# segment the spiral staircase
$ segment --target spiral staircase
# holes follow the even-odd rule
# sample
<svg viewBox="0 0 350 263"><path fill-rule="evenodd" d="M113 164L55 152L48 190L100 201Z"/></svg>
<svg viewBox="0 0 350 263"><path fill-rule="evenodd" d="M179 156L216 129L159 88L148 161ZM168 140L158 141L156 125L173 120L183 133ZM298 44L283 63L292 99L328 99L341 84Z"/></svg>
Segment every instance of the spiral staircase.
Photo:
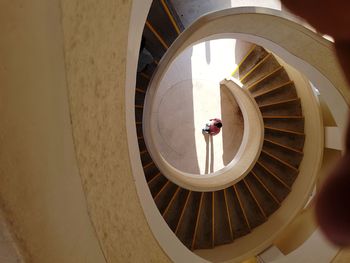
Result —
<svg viewBox="0 0 350 263"><path fill-rule="evenodd" d="M143 106L148 84L159 60L183 27L173 16L174 12L171 6L163 1L153 1L142 36L146 39L146 47L153 55L155 59L153 64L147 66L145 70L137 74L137 85L135 95L135 112L137 132L141 159L145 176L154 201L167 224L185 246L192 250L213 248L217 246L233 242L234 240L250 233L253 229L262 224L277 210L290 191L299 172L298 167L303 158L304 132L304 121L300 99L293 84L286 71L273 55L260 46L253 45L231 76L238 79L249 92L256 102L262 115L264 123L264 142L259 158L251 171L243 179L227 188L218 191L206 192L190 191L175 184L162 174L148 152L142 130ZM156 20L162 17L159 13L163 14L163 20ZM173 30L163 30L164 26Z"/></svg>

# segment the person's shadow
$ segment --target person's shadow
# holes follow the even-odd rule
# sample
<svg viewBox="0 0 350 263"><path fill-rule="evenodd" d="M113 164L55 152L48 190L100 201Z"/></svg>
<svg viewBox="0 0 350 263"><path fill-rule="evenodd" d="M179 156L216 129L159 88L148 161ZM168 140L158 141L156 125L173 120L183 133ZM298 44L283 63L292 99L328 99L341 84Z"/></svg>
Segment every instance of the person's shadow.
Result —
<svg viewBox="0 0 350 263"><path fill-rule="evenodd" d="M213 136L208 134L204 134L204 136L206 143L206 149L205 168L205 174L213 173L214 171L214 151Z"/></svg>

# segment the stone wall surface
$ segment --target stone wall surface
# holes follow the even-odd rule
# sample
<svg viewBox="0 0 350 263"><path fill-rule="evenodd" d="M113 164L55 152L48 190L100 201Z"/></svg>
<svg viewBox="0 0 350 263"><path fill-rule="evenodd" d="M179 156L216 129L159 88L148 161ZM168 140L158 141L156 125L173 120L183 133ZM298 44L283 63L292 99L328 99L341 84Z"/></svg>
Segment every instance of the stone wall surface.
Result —
<svg viewBox="0 0 350 263"><path fill-rule="evenodd" d="M99 239L108 262L169 262L168 258L162 251L151 233L141 208L137 195L129 159L125 123L125 86L126 60L129 19L132 4L130 0L106 0L100 1L62 0L64 43L70 106L73 129L73 134L81 178L86 195L89 211Z"/></svg>
<svg viewBox="0 0 350 263"><path fill-rule="evenodd" d="M0 147L0 204L6 223L0 227L1 237L9 229L12 233L13 239L23 255L25 262L75 263L80 262L102 263L106 262L90 220L74 151L68 105L63 46L60 0L49 1L41 0L24 1L20 0L3 0L0 4ZM15 256L9 258L15 250L5 246L9 240L0 238L0 262L18 262Z"/></svg>

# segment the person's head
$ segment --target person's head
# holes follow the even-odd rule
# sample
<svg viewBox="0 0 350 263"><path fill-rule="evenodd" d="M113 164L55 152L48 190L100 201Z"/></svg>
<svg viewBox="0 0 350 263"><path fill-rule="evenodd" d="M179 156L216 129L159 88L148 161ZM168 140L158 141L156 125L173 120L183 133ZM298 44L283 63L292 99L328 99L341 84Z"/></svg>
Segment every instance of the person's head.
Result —
<svg viewBox="0 0 350 263"><path fill-rule="evenodd" d="M220 122L218 122L214 124L216 127L221 128L222 127L222 123Z"/></svg>

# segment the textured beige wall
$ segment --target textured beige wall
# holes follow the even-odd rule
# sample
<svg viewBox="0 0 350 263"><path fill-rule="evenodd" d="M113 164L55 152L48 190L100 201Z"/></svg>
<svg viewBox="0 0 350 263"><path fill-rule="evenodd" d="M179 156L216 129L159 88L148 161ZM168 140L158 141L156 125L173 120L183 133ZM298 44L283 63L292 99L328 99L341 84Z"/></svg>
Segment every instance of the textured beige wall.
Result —
<svg viewBox="0 0 350 263"><path fill-rule="evenodd" d="M0 162L0 204L24 255L26 262L75 263L84 262L99 263L105 261L89 217L74 152L68 106L63 51L63 38L59 0L34 0L30 1L14 0L1 0L0 5ZM0 242L1 252L4 244Z"/></svg>
<svg viewBox="0 0 350 263"><path fill-rule="evenodd" d="M125 125L125 100L124 95L126 54L131 0L103 0L99 1L75 0L62 0L64 38L65 42L65 53L69 94L74 139L81 176L88 203L88 208L108 262L165 262L170 261L162 251L151 233L141 208L137 195L128 155L127 141Z"/></svg>

